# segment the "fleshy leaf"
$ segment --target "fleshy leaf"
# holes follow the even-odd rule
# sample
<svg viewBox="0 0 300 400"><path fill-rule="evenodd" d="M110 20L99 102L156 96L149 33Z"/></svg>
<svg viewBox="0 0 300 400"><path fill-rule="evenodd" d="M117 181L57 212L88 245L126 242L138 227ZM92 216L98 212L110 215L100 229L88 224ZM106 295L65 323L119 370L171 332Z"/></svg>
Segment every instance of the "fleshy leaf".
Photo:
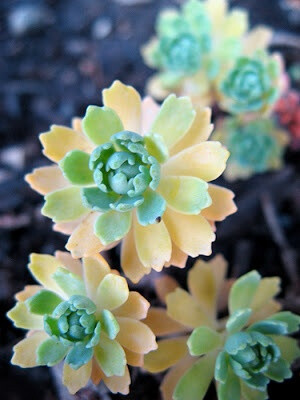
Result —
<svg viewBox="0 0 300 400"><path fill-rule="evenodd" d="M52 276L53 279L57 284L68 296L77 295L86 295L85 286L83 281L78 275L74 274L66 269L61 267L60 266Z"/></svg>
<svg viewBox="0 0 300 400"><path fill-rule="evenodd" d="M233 285L230 292L229 299L229 309L231 315L235 311L240 309L244 309L250 307L253 298L255 294L261 279L259 273L256 271L251 271L238 279Z"/></svg>
<svg viewBox="0 0 300 400"><path fill-rule="evenodd" d="M164 142L162 136L159 135L154 133L145 136L145 141L146 147L149 153L156 158L159 163L163 163L167 160L169 156L169 152L167 147Z"/></svg>
<svg viewBox="0 0 300 400"><path fill-rule="evenodd" d="M266 391L262 391L251 388L242 381L240 381L241 383L241 387L243 398L245 398L245 400L266 400L268 399L268 395Z"/></svg>
<svg viewBox="0 0 300 400"><path fill-rule="evenodd" d="M35 330L43 329L43 319L41 316L33 314L30 313L25 303L23 302L18 302L7 314L8 318L10 318L14 323L15 327L19 328L28 329L37 329Z"/></svg>
<svg viewBox="0 0 300 400"><path fill-rule="evenodd" d="M144 201L137 209L137 217L140 224L144 226L155 223L160 222L166 208L166 202L164 198L157 193L149 189L144 194Z"/></svg>
<svg viewBox="0 0 300 400"><path fill-rule="evenodd" d="M86 114L82 121L83 129L85 133L94 144L99 145L109 142L111 136L114 134L123 130L123 125L121 121L116 112L112 109L108 107L89 106L87 109Z"/></svg>
<svg viewBox="0 0 300 400"><path fill-rule="evenodd" d="M110 273L105 276L100 283L97 290L96 297L97 301L96 302L101 309L105 309L112 310L120 306L125 303L128 298L129 292L128 285L126 281L123 277Z"/></svg>
<svg viewBox="0 0 300 400"><path fill-rule="evenodd" d="M229 318L226 324L226 328L228 332L233 333L235 333L241 330L247 323L253 311L249 308L245 308L247 309L242 309L234 311L232 314Z"/></svg>
<svg viewBox="0 0 300 400"><path fill-rule="evenodd" d="M67 356L65 361L74 369L76 370L78 369L89 362L93 355L93 349L91 348L87 348L84 344L80 343L73 346L73 347L69 352Z"/></svg>
<svg viewBox="0 0 300 400"><path fill-rule="evenodd" d="M110 311L106 309L102 311L100 318L101 325L103 329L107 335L111 340L115 339L120 329L119 325L116 319L112 313Z"/></svg>
<svg viewBox="0 0 300 400"><path fill-rule="evenodd" d="M278 361L271 363L265 375L271 379L272 380L274 380L278 382L283 382L284 380L292 377L292 372L290 368L288 362L281 358Z"/></svg>
<svg viewBox="0 0 300 400"><path fill-rule="evenodd" d="M89 185L94 183L92 171L89 168L89 160L90 156L89 154L79 150L74 150L67 153L64 158L60 161L59 165L63 172L63 175L67 178L69 182L75 185Z"/></svg>
<svg viewBox="0 0 300 400"><path fill-rule="evenodd" d="M228 374L228 370L229 366L228 365L227 354L223 351L219 353L216 360L215 369L215 379L220 382L223 383L225 383L227 379Z"/></svg>
<svg viewBox="0 0 300 400"><path fill-rule="evenodd" d="M193 356L200 356L218 348L222 345L222 339L221 335L217 332L208 327L204 326L200 326L193 331L187 342L189 349L190 354Z"/></svg>
<svg viewBox="0 0 300 400"><path fill-rule="evenodd" d="M288 325L284 322L280 321L266 320L264 321L260 321L250 326L248 330L251 331L257 331L263 334L268 334L283 335L288 334Z"/></svg>
<svg viewBox="0 0 300 400"><path fill-rule="evenodd" d="M272 315L272 316L268 318L268 320L273 321L285 323L287 326L288 334L290 334L298 331L300 322L300 316L299 316L288 311L284 311Z"/></svg>
<svg viewBox="0 0 300 400"><path fill-rule="evenodd" d="M94 349L95 356L98 363L105 375L109 377L114 375L119 376L123 376L125 371L126 362L126 358L125 353L122 347L116 340L112 340L108 338L105 334L102 334L101 339L98 345Z"/></svg>
<svg viewBox="0 0 300 400"><path fill-rule="evenodd" d="M299 357L300 357L300 350L297 339L286 337L279 335L270 335L270 337L276 344L279 348L281 353L281 357L287 361L289 363L291 363Z"/></svg>
<svg viewBox="0 0 300 400"><path fill-rule="evenodd" d="M230 368L229 367L227 379L224 383L221 382L218 387L218 399L221 400L240 400L240 396L241 392L239 378L234 374Z"/></svg>
<svg viewBox="0 0 300 400"><path fill-rule="evenodd" d="M101 241L105 246L115 241L122 239L128 232L131 226L131 212L125 212L109 211L104 214L99 216L96 221L94 229L95 230L95 234Z"/></svg>
<svg viewBox="0 0 300 400"><path fill-rule="evenodd" d="M68 347L64 345L60 342L52 339L48 339L42 343L41 344L38 348L37 351L37 360L40 365L46 365L49 367L53 366L57 364L64 358L67 353L69 349Z"/></svg>
<svg viewBox="0 0 300 400"><path fill-rule="evenodd" d="M55 222L69 221L74 220L88 213L89 211L82 203L79 187L69 187L64 189L58 190L49 194L45 196L45 203L41 211L43 215L44 215L50 218Z"/></svg>
<svg viewBox="0 0 300 400"><path fill-rule="evenodd" d="M173 93L164 101L158 114L151 128L151 132L158 134L162 136L168 148L170 148L178 142L184 135L188 130L192 124L196 114L195 110L193 108L191 101L188 97L177 98Z"/></svg>
<svg viewBox="0 0 300 400"><path fill-rule="evenodd" d="M159 191L166 200L169 206L176 211L186 214L199 214L201 210L211 205L211 199L208 192L208 184L204 181L198 178L189 176L169 176L164 178L160 182Z"/></svg>
<svg viewBox="0 0 300 400"><path fill-rule="evenodd" d="M111 209L111 205L117 201L119 197L116 193L112 192L107 193L102 191L97 187L92 187L88 188L83 188L81 192L82 200L84 206L94 211L99 211L103 212L107 211Z"/></svg>
<svg viewBox="0 0 300 400"><path fill-rule="evenodd" d="M173 400L202 400L204 397L213 378L214 371L214 367L215 355L210 354L201 358L185 373L176 386L173 396Z"/></svg>
<svg viewBox="0 0 300 400"><path fill-rule="evenodd" d="M63 301L62 298L55 294L54 292L46 290L42 290L38 292L38 293L31 297L26 300L26 304L30 312L36 314L42 315L47 314L51 314L58 304L59 304Z"/></svg>

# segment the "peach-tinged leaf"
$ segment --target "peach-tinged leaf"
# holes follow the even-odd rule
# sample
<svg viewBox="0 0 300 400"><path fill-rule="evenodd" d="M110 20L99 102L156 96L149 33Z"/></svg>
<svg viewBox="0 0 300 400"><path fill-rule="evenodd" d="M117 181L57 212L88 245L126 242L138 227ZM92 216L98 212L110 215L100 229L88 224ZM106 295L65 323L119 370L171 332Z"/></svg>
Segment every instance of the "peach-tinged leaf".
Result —
<svg viewBox="0 0 300 400"><path fill-rule="evenodd" d="M78 218L84 215L89 213L89 209L83 206L79 187L68 187L48 194L45 197L45 204L41 210L42 214L50 218L55 222L59 222L70 221Z"/></svg>
<svg viewBox="0 0 300 400"><path fill-rule="evenodd" d="M175 291L167 295L166 299L167 305L167 312L169 316L176 321L186 326L191 328L195 328L201 325L214 326L213 320L206 314L206 310L203 310L195 299L186 291L178 287Z"/></svg>
<svg viewBox="0 0 300 400"><path fill-rule="evenodd" d="M272 31L268 28L264 26L257 26L246 35L243 45L244 51L245 56L251 56L258 50L263 50L267 48L271 40L272 36Z"/></svg>
<svg viewBox="0 0 300 400"><path fill-rule="evenodd" d="M145 355L144 361L144 365L145 369L152 373L157 373L165 370L174 365L188 353L187 343L186 345L187 338L183 337L181 338L176 338L166 339L158 341L158 348Z"/></svg>
<svg viewBox="0 0 300 400"><path fill-rule="evenodd" d="M141 322L130 318L120 317L116 317L120 327L120 330L117 336L117 339L121 345L134 352L138 353L145 354L157 348L155 337L153 333L148 326Z"/></svg>
<svg viewBox="0 0 300 400"><path fill-rule="evenodd" d="M43 289L43 287L38 285L26 285L23 290L15 294L15 299L21 302L23 302L28 298L34 295L42 289Z"/></svg>
<svg viewBox="0 0 300 400"><path fill-rule="evenodd" d="M151 307L148 313L147 317L143 322L150 327L150 328L156 336L162 336L174 334L176 333L187 332L189 329L168 316L167 311L163 308Z"/></svg>
<svg viewBox="0 0 300 400"><path fill-rule="evenodd" d="M127 349L128 348L124 348L124 349L126 356L127 364L131 366L142 367L144 364L144 355L139 353L136 353Z"/></svg>
<svg viewBox="0 0 300 400"><path fill-rule="evenodd" d="M203 108L195 105L196 115L194 121L187 133L184 136L171 150L171 155L174 155L187 148L208 140L209 137L213 129L213 125L210 123L211 119L211 108Z"/></svg>
<svg viewBox="0 0 300 400"><path fill-rule="evenodd" d="M108 377L104 375L103 380L105 384L112 393L120 393L126 396L129 392L129 386L131 381L129 371L127 366L125 366L125 372L123 376L114 376Z"/></svg>
<svg viewBox="0 0 300 400"><path fill-rule="evenodd" d="M34 169L32 173L26 175L25 178L26 182L36 191L41 194L44 195L57 190L62 189L70 185L70 184L64 177L62 172L59 167L55 165L50 165L52 166L47 166Z"/></svg>
<svg viewBox="0 0 300 400"><path fill-rule="evenodd" d="M152 268L158 271L161 271L165 263L169 261L171 257L172 246L170 237L167 229L163 221L159 223L149 225L145 226L140 225L136 220L134 226L134 230L136 247L138 256L142 263L147 268Z"/></svg>
<svg viewBox="0 0 300 400"><path fill-rule="evenodd" d="M133 131L138 133L140 131L141 115L141 101L140 97L138 93L133 87L124 85L124 84L117 80L112 84L110 88L103 90L103 101L104 105L114 110L122 122L125 130Z"/></svg>
<svg viewBox="0 0 300 400"><path fill-rule="evenodd" d="M76 392L87 384L91 376L92 368L92 361L88 361L90 362L77 369L77 370L72 369L67 363L64 363L63 372L63 383L68 389L68 390L71 394L75 394Z"/></svg>
<svg viewBox="0 0 300 400"><path fill-rule="evenodd" d="M143 99L142 104L142 121L141 131L143 135L144 135L149 132L153 122L155 119L159 111L160 107L152 98L147 96Z"/></svg>
<svg viewBox="0 0 300 400"><path fill-rule="evenodd" d="M228 216L236 212L237 208L233 199L235 194L230 190L213 184L209 184L208 188L208 192L212 200L212 202L210 206L202 210L201 215L209 220L216 221L222 221Z"/></svg>
<svg viewBox="0 0 300 400"><path fill-rule="evenodd" d="M90 152L92 151L92 147L90 143L79 133L69 128L64 126L52 125L49 132L44 133L40 135L40 140L44 148L43 152L51 161L57 162L61 160L68 152L75 149Z"/></svg>
<svg viewBox="0 0 300 400"><path fill-rule="evenodd" d="M73 232L80 224L86 217L87 216L82 216L74 221L60 222L53 225L53 230L69 236L69 234L70 236Z"/></svg>
<svg viewBox="0 0 300 400"><path fill-rule="evenodd" d="M74 259L71 255L70 253L62 251L56 251L55 254L55 258L57 258L61 264L62 265L75 274L82 276L82 268L81 263L78 259Z"/></svg>
<svg viewBox="0 0 300 400"><path fill-rule="evenodd" d="M179 286L177 282L174 278L169 275L164 275L155 280L155 287L157 295L161 302L164 303L166 302L166 296L170 293L174 291Z"/></svg>
<svg viewBox="0 0 300 400"><path fill-rule="evenodd" d="M249 323L251 324L255 322L261 321L267 318L281 310L281 304L275 300L271 299L262 307L261 308L256 310L251 316Z"/></svg>
<svg viewBox="0 0 300 400"><path fill-rule="evenodd" d="M255 310L259 310L264 306L265 306L267 302L277 295L280 291L280 278L276 277L272 277L270 278L263 278L260 282L254 297L251 304L251 309Z"/></svg>
<svg viewBox="0 0 300 400"><path fill-rule="evenodd" d="M94 225L99 213L89 213L83 220L75 229L72 233L66 245L66 249L69 250L74 258L87 257L92 256L104 250L105 246L101 242L99 238L94 234Z"/></svg>
<svg viewBox="0 0 300 400"><path fill-rule="evenodd" d="M151 272L151 268L146 268L141 262L138 256L136 249L134 235L134 231L132 227L127 235L123 239L121 247L121 265L123 270L126 275L133 283L137 283L145 274L149 274Z"/></svg>
<svg viewBox="0 0 300 400"><path fill-rule="evenodd" d="M98 312L104 309L113 310L119 307L127 301L129 294L128 285L125 278L111 273L105 276L101 281L97 289L96 298L96 303L98 306Z"/></svg>
<svg viewBox="0 0 300 400"><path fill-rule="evenodd" d="M163 218L172 240L180 250L193 257L200 255L198 254L207 255L211 255L211 244L215 239L215 235L208 221L200 215L185 215L174 211L169 208L167 208Z"/></svg>
<svg viewBox="0 0 300 400"><path fill-rule="evenodd" d="M91 379L94 384L97 385L99 384L104 375L104 374L102 371L95 358L93 358L92 361L92 366Z"/></svg>
<svg viewBox="0 0 300 400"><path fill-rule="evenodd" d="M36 356L36 351L39 346L44 340L48 338L48 335L42 331L34 332L31 336L27 337L16 344L13 348L13 356L11 362L13 365L17 365L23 368L28 368L37 366L38 364Z"/></svg>
<svg viewBox="0 0 300 400"><path fill-rule="evenodd" d="M173 176L194 176L208 182L213 180L220 176L224 171L226 166L226 162L229 156L229 153L226 148L222 146L219 142L209 141L207 142L203 142L188 148L173 156L163 165L162 172L162 176L172 175Z"/></svg>
<svg viewBox="0 0 300 400"><path fill-rule="evenodd" d="M126 302L118 308L114 310L114 315L120 317L127 317L139 320L146 318L148 310L150 306L150 303L141 295L137 292L133 291L131 291Z"/></svg>
<svg viewBox="0 0 300 400"><path fill-rule="evenodd" d="M185 268L188 256L188 255L182 251L172 242L172 252L170 261L166 263L165 264L166 267L173 266L180 268Z"/></svg>
<svg viewBox="0 0 300 400"><path fill-rule="evenodd" d="M156 133L162 136L168 148L172 148L187 132L191 126L195 118L196 113L192 105L191 100L187 97L183 97L177 98L174 94L170 94L163 103L160 110L155 119L151 128L151 132Z"/></svg>

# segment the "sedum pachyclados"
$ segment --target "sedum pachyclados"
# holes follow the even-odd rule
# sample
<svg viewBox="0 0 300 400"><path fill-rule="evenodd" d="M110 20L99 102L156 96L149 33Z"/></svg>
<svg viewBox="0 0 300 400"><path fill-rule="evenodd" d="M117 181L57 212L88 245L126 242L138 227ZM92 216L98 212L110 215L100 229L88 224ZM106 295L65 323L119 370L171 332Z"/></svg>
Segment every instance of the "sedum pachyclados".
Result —
<svg viewBox="0 0 300 400"><path fill-rule="evenodd" d="M188 274L188 284L189 292L180 288L173 278L165 276L157 281L157 292L162 301L167 303L167 308L151 308L145 321L157 336L162 337L158 342L158 349L145 355L145 368L152 373L160 372L170 368L163 381L161 388L164 400L200 400L204 398L210 384L214 379L219 400L264 400L268 398L267 386L271 379L280 382L292 376L290 365L300 354L297 340L286 336L297 331L300 321L300 317L288 312L280 312L280 304L273 299L280 290L278 277L262 278L256 271L252 271L236 280L225 280L227 265L222 256L217 256L209 262L197 261ZM229 317L218 319L218 312L225 312L228 298Z"/></svg>
<svg viewBox="0 0 300 400"><path fill-rule="evenodd" d="M194 104L207 105L216 101L220 101L223 95L220 89L220 84L233 66L239 57L252 57L256 51L266 49L271 39L271 31L264 27L257 27L248 33L248 16L246 12L237 8L229 11L227 0L189 0L183 4L181 10L173 9L168 9L161 12L158 17L156 27L156 36L149 41L142 49L142 54L147 65L160 71L148 81L148 90L150 94L159 99L165 98L171 91L181 95L187 95L191 97Z"/></svg>
<svg viewBox="0 0 300 400"><path fill-rule="evenodd" d="M149 97L141 101L139 94L131 87L116 81L110 88L103 91L103 107L89 106L83 120L75 119L73 129L61 126L52 126L50 131L40 136L45 155L57 164L37 169L25 177L33 188L46 196L42 212L56 223L53 229L70 235L66 248L76 257L89 256L114 246L122 239L121 265L125 273L135 283L153 268L159 271L166 265L184 266L188 255L194 256L211 254L211 243L215 239L214 222L222 220L236 211L232 192L224 188L208 183L218 177L224 171L229 153L219 142L207 141L212 131L210 120L211 112L206 108L193 107L189 99L170 95L160 107Z"/></svg>
<svg viewBox="0 0 300 400"><path fill-rule="evenodd" d="M273 119L269 118L260 118L249 120L242 120L237 117L228 117L219 121L217 128L214 134L214 139L223 142L230 152L226 170L224 174L225 178L232 181L238 179L245 179L255 174L279 169L283 163L283 154L288 142L288 133L278 127Z"/></svg>
<svg viewBox="0 0 300 400"><path fill-rule="evenodd" d="M143 366L143 355L157 347L154 334L142 321L146 316L149 306L148 301L137 292L129 290L125 278L121 277L116 270L111 270L104 258L99 255L83 258L81 262L72 258L69 253L57 252L55 256L39 254L32 254L30 258L29 270L40 285L27 285L24 290L16 294L17 304L7 314L16 327L29 330L27 337L14 346L12 363L24 368L46 365L50 367L64 360L62 380L72 395L87 384L90 379L96 385L102 380L111 392L129 393L130 377L127 365Z"/></svg>

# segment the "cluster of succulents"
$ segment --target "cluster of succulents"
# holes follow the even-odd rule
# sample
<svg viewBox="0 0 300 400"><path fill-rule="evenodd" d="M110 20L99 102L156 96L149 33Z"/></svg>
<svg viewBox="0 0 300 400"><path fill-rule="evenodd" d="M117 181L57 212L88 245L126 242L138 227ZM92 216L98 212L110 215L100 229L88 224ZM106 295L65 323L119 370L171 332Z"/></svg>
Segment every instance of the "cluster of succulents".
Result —
<svg viewBox="0 0 300 400"><path fill-rule="evenodd" d="M183 5L182 12L170 11L162 14L157 25L158 36L144 52L149 63L162 70L158 78L164 85L164 91L173 90L159 106L151 97L141 98L134 88L117 81L103 91L103 107L89 106L83 118L73 118L72 127L53 125L49 131L40 135L44 155L54 164L36 169L25 177L33 189L46 197L41 213L54 221L53 229L69 236L66 246L69 253L57 251L55 255L31 254L29 269L38 284L26 286L24 290L16 294L17 304L7 313L15 326L29 331L26 337L15 345L12 363L25 368L45 365L51 367L63 362L62 381L72 395L92 381L96 386L102 381L112 393L128 394L130 382L129 366L142 367L153 373L168 370L161 387L164 400L203 400L211 381L215 381L218 400L267 400L267 385L272 380L281 381L291 376L291 364L300 354L296 340L286 336L297 331L300 321L299 317L287 311L280 312L280 305L274 298L279 292L279 278L261 278L258 272L253 271L234 281L226 278L227 264L220 255L207 262L198 260L188 274L188 291L181 289L173 278L164 274L156 283L158 297L167 307L151 307L148 301L136 291L129 291L126 276L135 284L153 269L159 272L172 265L184 269L188 257L210 256L216 235L216 223L236 212L233 192L212 182L224 172L229 180L280 167L287 137L267 115L280 92L280 69L275 58L256 50L266 48L270 32L262 28L247 34L246 13L234 10L228 13L226 0L191 0ZM212 137L211 110L201 105L199 90L203 82L207 83L205 97L210 103L215 93L224 109L236 115L222 119ZM100 253L117 246L121 247L120 264L125 277L110 267ZM219 312L229 309L228 317L219 318ZM183 92L191 97L176 97Z"/></svg>
<svg viewBox="0 0 300 400"><path fill-rule="evenodd" d="M171 92L190 97L195 105L215 104L226 113L237 116L240 134L235 137L235 149L229 148L231 155L228 161L229 169L238 170L236 173L230 174L231 179L245 179L256 173L269 171L282 164L282 156L289 141L274 139L271 129L264 129L264 137L259 143L266 141L264 145L257 149L257 140L248 140L242 132L253 131L254 120L259 119L271 120L276 132L280 130L273 112L276 102L285 91L288 84L282 60L279 54L271 54L267 51L273 33L265 27L260 26L248 31L248 17L245 11L238 9L229 10L227 0L189 0L182 4L181 10L168 9L161 12L157 19L156 36L142 48L142 54L147 65L160 71L148 81L148 92L157 98L162 100ZM275 142L281 148L272 155L272 161L266 161L261 169L255 165L255 156L249 166L250 158L244 160L234 155L237 146L244 147L246 141L251 154L267 152L262 157L267 160ZM180 71L166 61L169 54L162 43L176 36L173 42L174 52L180 52L178 59ZM225 118L218 121L218 125L225 124L221 129L225 134L218 137L221 142L228 145L228 137L233 135L228 130L231 126ZM187 46L186 36L188 31L193 40L198 40L198 49L191 45Z"/></svg>

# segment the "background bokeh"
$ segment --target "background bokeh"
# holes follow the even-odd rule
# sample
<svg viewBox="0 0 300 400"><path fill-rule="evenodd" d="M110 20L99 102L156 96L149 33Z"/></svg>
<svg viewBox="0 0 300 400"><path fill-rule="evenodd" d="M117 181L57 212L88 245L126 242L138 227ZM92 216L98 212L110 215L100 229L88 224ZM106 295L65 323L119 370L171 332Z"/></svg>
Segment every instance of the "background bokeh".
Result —
<svg viewBox="0 0 300 400"><path fill-rule="evenodd" d="M13 294L32 281L26 267L30 252L52 253L57 249L63 250L66 238L51 231L51 222L40 214L42 197L30 190L22 177L34 167L48 164L41 154L38 134L47 130L50 124L69 124L73 115L82 116L87 105L101 103L101 91L117 78L134 86L143 94L146 80L153 72L143 64L139 49L152 35L156 14L164 7L181 3L173 0L0 0L0 303L0 339L1 397L8 400L21 399L118 399L122 396L108 394L103 386L97 392L92 388L84 389L76 396L68 396L59 385L54 373L46 368L25 370L9 365L12 347L23 334L21 330L15 330L3 314L13 305ZM222 252L230 262L231 276L237 276L255 267L264 275L280 275L283 280L283 306L300 313L299 279L300 211L299 153L289 151L286 156L286 165L280 172L254 177L248 181L232 184L222 183L236 191L239 212L219 225L217 240L213 247L215 253ZM266 24L274 29L273 49L283 53L288 68L300 65L300 0L231 0L230 5L244 7L249 11L251 25ZM159 377L132 370L132 390L128 400L159 400ZM299 363L294 378L282 384L271 384L270 399L296 398L299 387ZM139 284L137 289L149 299L154 299L153 284L156 275L153 273ZM177 277L184 285L186 272L172 268L167 271ZM109 254L111 263L118 268L118 254L114 251ZM291 82L299 91L299 75ZM216 397L212 390L206 398L212 400Z"/></svg>

